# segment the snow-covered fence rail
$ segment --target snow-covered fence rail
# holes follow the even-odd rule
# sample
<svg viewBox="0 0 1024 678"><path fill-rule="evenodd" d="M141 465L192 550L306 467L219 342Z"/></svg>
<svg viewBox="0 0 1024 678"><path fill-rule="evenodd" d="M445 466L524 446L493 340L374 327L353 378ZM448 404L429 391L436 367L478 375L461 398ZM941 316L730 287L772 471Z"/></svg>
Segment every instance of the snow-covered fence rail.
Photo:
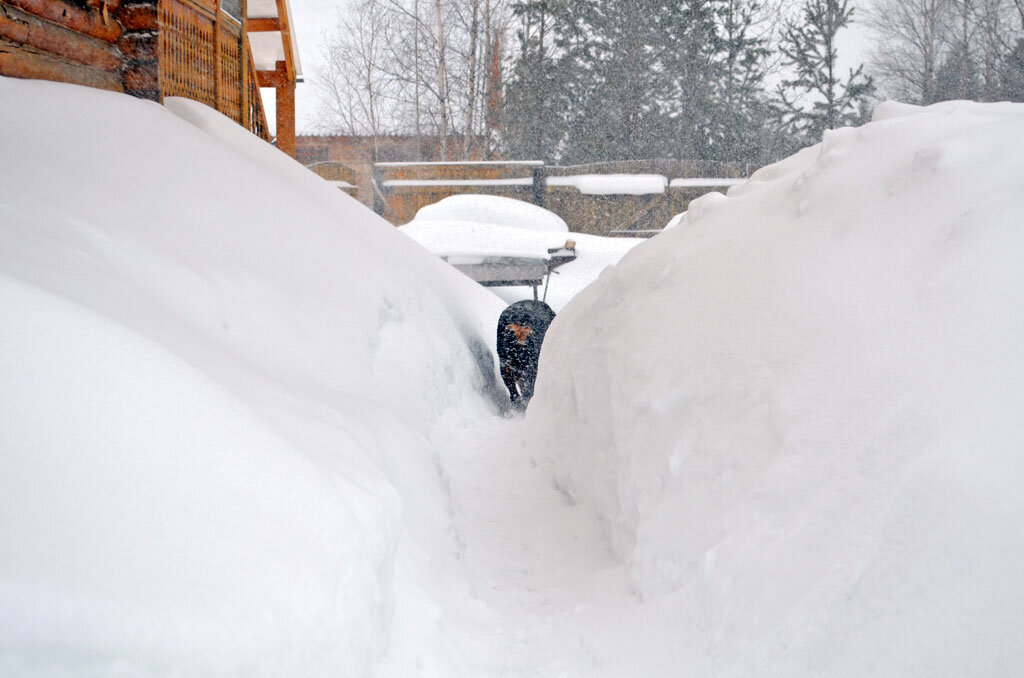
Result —
<svg viewBox="0 0 1024 678"><path fill-rule="evenodd" d="M690 201L710 191L725 190L731 185L746 178L755 168L743 163L700 161L644 160L611 162L562 167L544 167L540 173L545 184L543 206L561 216L574 232L608 235L649 235L662 229L674 215L686 210Z"/></svg>
<svg viewBox="0 0 1024 678"><path fill-rule="evenodd" d="M561 216L574 232L608 235L645 235L658 231L677 213L685 211L690 201L710 191L723 191L745 179L755 168L747 164L699 161L649 160L613 162L564 167L545 166L538 162L430 163L377 163L374 172L374 209L396 224L410 222L420 208L454 194L479 193L515 198L543 206Z"/></svg>

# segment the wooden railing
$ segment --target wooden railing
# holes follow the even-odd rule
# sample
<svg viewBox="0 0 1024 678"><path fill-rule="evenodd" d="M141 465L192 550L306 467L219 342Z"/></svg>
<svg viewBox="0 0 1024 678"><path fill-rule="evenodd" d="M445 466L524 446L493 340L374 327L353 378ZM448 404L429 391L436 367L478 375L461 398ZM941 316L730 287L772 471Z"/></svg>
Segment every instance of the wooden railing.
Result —
<svg viewBox="0 0 1024 678"><path fill-rule="evenodd" d="M161 96L181 96L209 105L265 139L269 139L266 118L262 105L248 42L239 21L220 9L218 0L158 0L159 42L159 76Z"/></svg>
<svg viewBox="0 0 1024 678"><path fill-rule="evenodd" d="M244 46L241 37L242 32L241 25L233 18L222 11L218 13L217 34L217 53L219 70L217 74L217 108L240 123L243 119L242 103L245 84L241 57Z"/></svg>
<svg viewBox="0 0 1024 678"><path fill-rule="evenodd" d="M246 61L248 75L248 94L245 98L243 112L244 117L242 123L253 133L269 142L270 138L269 129L254 65L250 48L246 40L246 52L248 57Z"/></svg>

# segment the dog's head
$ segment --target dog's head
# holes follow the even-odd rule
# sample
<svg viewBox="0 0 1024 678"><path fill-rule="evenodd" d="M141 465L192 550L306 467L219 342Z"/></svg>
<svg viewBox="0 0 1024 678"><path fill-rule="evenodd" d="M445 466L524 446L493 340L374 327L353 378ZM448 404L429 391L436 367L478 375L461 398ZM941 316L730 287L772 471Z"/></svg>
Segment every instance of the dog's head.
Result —
<svg viewBox="0 0 1024 678"><path fill-rule="evenodd" d="M528 325L515 323L511 323L505 326L505 329L512 332L515 336L517 342L521 345L525 345L528 339L534 332L533 328Z"/></svg>

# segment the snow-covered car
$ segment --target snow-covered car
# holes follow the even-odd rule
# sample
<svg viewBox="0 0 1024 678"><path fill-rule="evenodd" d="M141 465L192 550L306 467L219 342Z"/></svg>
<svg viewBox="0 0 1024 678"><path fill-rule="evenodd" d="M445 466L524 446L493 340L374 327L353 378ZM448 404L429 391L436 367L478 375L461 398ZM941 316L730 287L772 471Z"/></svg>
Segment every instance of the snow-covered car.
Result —
<svg viewBox="0 0 1024 678"><path fill-rule="evenodd" d="M501 297L510 303L527 297L544 298L557 311L581 289L594 280L604 268L615 263L630 249L643 240L630 238L607 238L570 232L564 220L547 209L515 199L496 196L468 194L452 196L420 209L412 221L401 227L401 231L482 285L492 288ZM552 274L559 274L558 284L551 284L550 298L547 293Z"/></svg>
<svg viewBox="0 0 1024 678"><path fill-rule="evenodd" d="M560 217L541 207L510 198L481 195L456 195L422 208L412 222L402 227L402 231L481 285L489 287L511 287L524 286L532 288L534 300L540 298L539 288L548 282L553 270L576 259L576 242L568 237L568 228Z"/></svg>

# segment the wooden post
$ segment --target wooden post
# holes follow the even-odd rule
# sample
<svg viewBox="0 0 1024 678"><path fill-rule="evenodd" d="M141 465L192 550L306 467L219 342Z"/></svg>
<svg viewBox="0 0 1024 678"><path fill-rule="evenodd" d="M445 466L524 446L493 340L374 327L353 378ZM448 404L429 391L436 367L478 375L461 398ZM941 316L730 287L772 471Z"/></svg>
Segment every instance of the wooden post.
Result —
<svg viewBox="0 0 1024 678"><path fill-rule="evenodd" d="M250 104L249 100L251 79L250 78L248 29L247 0L241 0L241 29L239 49L240 53L240 80L242 84L241 101L241 118L243 127L251 130Z"/></svg>
<svg viewBox="0 0 1024 678"><path fill-rule="evenodd" d="M532 176L532 184L533 200L534 204L543 207L545 206L546 178L544 172L544 166L533 167Z"/></svg>
<svg viewBox="0 0 1024 678"><path fill-rule="evenodd" d="M385 203L384 198L381 192L383 189L383 179L381 170L378 166L374 165L372 171L371 184L373 191L373 210L379 215L383 215Z"/></svg>
<svg viewBox="0 0 1024 678"><path fill-rule="evenodd" d="M295 159L296 151L295 102L295 81L288 77L285 61L277 61L276 66L276 132L278 149Z"/></svg>
<svg viewBox="0 0 1024 678"><path fill-rule="evenodd" d="M125 28L118 45L126 59L121 73L125 92L137 97L162 102L162 95L159 74L159 34L158 3L151 0L125 0L117 13L118 20Z"/></svg>
<svg viewBox="0 0 1024 678"><path fill-rule="evenodd" d="M215 109L221 113L225 113L222 100L223 82L223 74L221 48L221 0L216 0L214 10L213 33L214 68L215 68L214 91Z"/></svg>

